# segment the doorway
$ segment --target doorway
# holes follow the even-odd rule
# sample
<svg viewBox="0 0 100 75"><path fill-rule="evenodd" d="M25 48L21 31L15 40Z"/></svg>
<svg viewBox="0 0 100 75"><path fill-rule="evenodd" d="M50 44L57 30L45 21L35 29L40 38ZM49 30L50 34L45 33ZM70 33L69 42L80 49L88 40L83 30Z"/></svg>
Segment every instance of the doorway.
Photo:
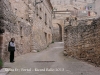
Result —
<svg viewBox="0 0 100 75"><path fill-rule="evenodd" d="M57 24L54 25L53 30L53 41L56 42L62 42L62 26L61 25L57 23Z"/></svg>
<svg viewBox="0 0 100 75"><path fill-rule="evenodd" d="M48 42L47 39L47 33L45 31L44 35L45 33L45 37L46 43Z"/></svg>

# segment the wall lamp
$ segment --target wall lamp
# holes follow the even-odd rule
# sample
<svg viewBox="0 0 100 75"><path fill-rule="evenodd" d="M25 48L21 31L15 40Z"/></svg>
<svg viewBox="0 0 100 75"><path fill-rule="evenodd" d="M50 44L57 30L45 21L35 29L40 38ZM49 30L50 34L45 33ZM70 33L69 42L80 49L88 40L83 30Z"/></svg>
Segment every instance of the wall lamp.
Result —
<svg viewBox="0 0 100 75"><path fill-rule="evenodd" d="M38 3L39 4L43 2L43 0L41 0L38 2L35 0L35 7Z"/></svg>

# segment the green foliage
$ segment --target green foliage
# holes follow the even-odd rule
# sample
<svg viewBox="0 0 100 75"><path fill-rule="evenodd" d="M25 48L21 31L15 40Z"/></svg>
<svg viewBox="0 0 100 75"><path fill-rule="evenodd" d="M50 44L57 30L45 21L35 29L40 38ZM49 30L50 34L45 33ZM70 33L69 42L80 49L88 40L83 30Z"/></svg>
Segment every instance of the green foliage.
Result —
<svg viewBox="0 0 100 75"><path fill-rule="evenodd" d="M0 68L4 67L3 66L3 62L0 58Z"/></svg>
<svg viewBox="0 0 100 75"><path fill-rule="evenodd" d="M51 42L54 43L54 41Z"/></svg>

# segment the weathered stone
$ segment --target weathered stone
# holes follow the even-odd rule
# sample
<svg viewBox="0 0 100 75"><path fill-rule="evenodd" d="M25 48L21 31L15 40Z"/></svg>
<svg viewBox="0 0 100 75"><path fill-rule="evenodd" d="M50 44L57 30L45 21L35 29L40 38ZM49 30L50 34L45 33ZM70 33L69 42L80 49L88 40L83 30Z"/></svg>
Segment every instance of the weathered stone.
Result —
<svg viewBox="0 0 100 75"><path fill-rule="evenodd" d="M51 0L44 0L44 3L42 3L38 5L38 3L35 7L33 4L35 3L35 0L17 0L19 1L13 0L0 0L0 27L1 25L0 29L1 29L0 32L4 33L3 32L1 28L1 27L3 27L5 31L5 33L3 35L3 41L2 39L3 43L2 50L0 50L1 51L3 51L0 54L4 61L10 60L9 59L8 44L12 37L16 38L15 39L16 47L15 56L18 56L23 54L28 53L34 50L36 50L36 51L45 49L52 41L52 15L51 17L52 13L52 7L50 1ZM38 14L39 14L38 16L36 15L37 13L36 7L38 7L38 12L39 10ZM44 16L44 14L46 14L49 16ZM45 21L47 21L47 25L46 26ZM40 12L40 8L42 9ZM41 19L39 18L40 16L41 18ZM51 30L50 28L51 26Z"/></svg>
<svg viewBox="0 0 100 75"><path fill-rule="evenodd" d="M37 50L32 50L33 53L37 53Z"/></svg>
<svg viewBox="0 0 100 75"><path fill-rule="evenodd" d="M87 25L85 24L84 26L84 23L79 25L75 27L71 26L67 26L65 30L67 32L65 32L67 37L65 41L65 46L64 44L67 54L67 55L80 59L81 59L97 64L95 65L100 65L100 49L99 51L100 47L99 49L100 41L99 43L100 39L99 37L100 37L99 33L100 35L100 30L98 30L100 26L100 22L99 24L100 19L99 18L95 20L94 19L91 25Z"/></svg>

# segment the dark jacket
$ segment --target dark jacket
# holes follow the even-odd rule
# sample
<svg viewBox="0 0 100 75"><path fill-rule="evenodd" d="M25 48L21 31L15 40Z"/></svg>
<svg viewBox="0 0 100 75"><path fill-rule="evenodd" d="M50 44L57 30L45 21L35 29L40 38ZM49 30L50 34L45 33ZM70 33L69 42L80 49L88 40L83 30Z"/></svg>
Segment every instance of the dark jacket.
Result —
<svg viewBox="0 0 100 75"><path fill-rule="evenodd" d="M11 41L10 41L8 46L8 50L9 52L14 51L15 51L15 47L10 45L10 43L15 44Z"/></svg>

